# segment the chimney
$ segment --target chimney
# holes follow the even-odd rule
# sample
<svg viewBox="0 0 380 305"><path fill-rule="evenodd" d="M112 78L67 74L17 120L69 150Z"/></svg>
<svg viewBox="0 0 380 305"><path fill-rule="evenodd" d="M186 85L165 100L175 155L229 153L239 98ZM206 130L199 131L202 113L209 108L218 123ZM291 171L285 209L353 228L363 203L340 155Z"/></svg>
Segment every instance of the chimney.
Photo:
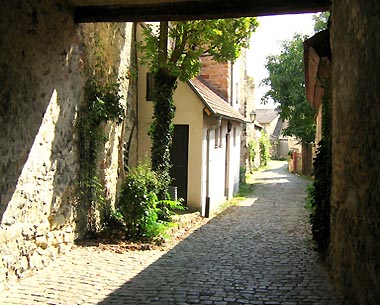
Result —
<svg viewBox="0 0 380 305"><path fill-rule="evenodd" d="M224 98L229 102L231 98L231 63L219 63L213 60L211 56L201 57L202 67L200 73L200 77L210 85L218 94Z"/></svg>

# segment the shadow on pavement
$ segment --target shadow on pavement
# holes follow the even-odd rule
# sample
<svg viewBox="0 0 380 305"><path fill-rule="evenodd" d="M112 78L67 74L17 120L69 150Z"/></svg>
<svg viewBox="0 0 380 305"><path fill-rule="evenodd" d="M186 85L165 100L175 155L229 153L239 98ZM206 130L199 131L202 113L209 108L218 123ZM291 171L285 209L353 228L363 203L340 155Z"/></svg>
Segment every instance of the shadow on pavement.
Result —
<svg viewBox="0 0 380 305"><path fill-rule="evenodd" d="M283 302L300 305L322 305L335 304L332 288L325 268L321 262L317 253L312 250L307 216L303 208L303 197L298 199L290 199L305 191L293 187L289 188L290 195L285 196L283 201L281 194L276 194L277 183L266 183L256 198L246 199L244 206L233 206L214 218L138 274L97 304L251 304L279 304ZM127 271L129 266L119 266Z"/></svg>

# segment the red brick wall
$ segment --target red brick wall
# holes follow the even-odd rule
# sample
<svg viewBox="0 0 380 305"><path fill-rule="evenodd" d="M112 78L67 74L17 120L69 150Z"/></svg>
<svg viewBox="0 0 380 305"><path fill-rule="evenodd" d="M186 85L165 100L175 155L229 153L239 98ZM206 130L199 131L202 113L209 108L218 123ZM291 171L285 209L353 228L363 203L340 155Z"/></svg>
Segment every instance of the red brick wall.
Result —
<svg viewBox="0 0 380 305"><path fill-rule="evenodd" d="M230 100L230 94L231 88L230 90L231 76L231 63L218 63L210 57L201 57L202 64L202 68L200 74L201 77L206 81L213 87L215 88L218 93L229 100Z"/></svg>

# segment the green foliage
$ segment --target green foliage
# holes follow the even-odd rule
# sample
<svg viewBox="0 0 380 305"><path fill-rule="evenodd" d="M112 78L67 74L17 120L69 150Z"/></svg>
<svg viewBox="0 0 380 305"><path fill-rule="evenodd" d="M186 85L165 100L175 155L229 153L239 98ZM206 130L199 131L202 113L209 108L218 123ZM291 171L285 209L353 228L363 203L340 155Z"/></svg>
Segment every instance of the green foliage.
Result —
<svg viewBox="0 0 380 305"><path fill-rule="evenodd" d="M151 158L153 170L160 174L164 186L163 191L160 195L160 199L167 199L163 196L171 182L171 180L169 173L171 165L170 158L170 148L172 143L173 131L173 127L172 123L175 112L175 108L173 100L173 94L176 86L175 85L176 81L174 77L168 75L162 70L158 70L155 75L155 85L154 118L150 130L150 134L152 141L151 152L152 160Z"/></svg>
<svg viewBox="0 0 380 305"><path fill-rule="evenodd" d="M255 160L257 153L259 150L259 146L257 142L251 139L248 144L248 161L250 169L250 173L254 173L253 172L255 169Z"/></svg>
<svg viewBox="0 0 380 305"><path fill-rule="evenodd" d="M103 125L109 122L121 123L124 116L124 108L121 103L123 97L121 94L121 86L124 78L118 78L117 68L108 63L109 56L99 31L95 30L86 34L86 50L92 50L92 53L85 53L83 66L88 80L85 85L84 92L84 98L78 110L78 115L76 125L79 166L78 175L78 194L80 205L80 211L86 220L87 229L87 233L94 234L100 232L102 217L110 218L112 214L105 196L104 187L101 174L98 170L97 165L99 161L99 155L104 149L104 145L109 136L103 130Z"/></svg>
<svg viewBox="0 0 380 305"><path fill-rule="evenodd" d="M260 156L260 166L263 167L267 166L270 159L270 154L271 146L269 136L267 133L263 132L259 140Z"/></svg>
<svg viewBox="0 0 380 305"><path fill-rule="evenodd" d="M88 119L95 125L99 126L103 122L113 121L119 124L122 122L124 115L124 108L120 102L123 97L120 93L121 79L115 82L107 83L102 83L97 80L93 78L89 80L86 88L87 102L88 111L89 117Z"/></svg>
<svg viewBox="0 0 380 305"><path fill-rule="evenodd" d="M237 18L233 19L200 20L190 21L176 21L170 22L167 28L161 27L161 31L156 25L146 25L143 32L144 40L139 46L142 53L141 62L148 65L151 72L156 72L160 69L164 69L173 77L178 78L182 81L186 81L194 77L199 73L201 66L199 58L204 55L209 55L219 62L233 61L238 58L242 49L248 47L250 37L258 25L257 18ZM160 41L167 36L170 40L171 47L164 50L160 46ZM166 29L167 33L163 33L163 29ZM158 55L164 53L163 58Z"/></svg>
<svg viewBox="0 0 380 305"><path fill-rule="evenodd" d="M120 82L118 81L110 83L102 83L98 80L91 78L88 82L85 88L85 100L79 111L77 124L79 163L79 174L78 181L79 197L82 203L86 206L87 220L87 230L91 233L95 233L99 231L100 227L98 216L99 210L105 211L106 205L104 194L104 189L97 172L97 163L99 152L103 149L105 141L107 140L107 135L102 131L101 124L106 122L113 121L119 124L123 121L124 109L120 102L122 98L119 92Z"/></svg>
<svg viewBox="0 0 380 305"><path fill-rule="evenodd" d="M157 210L158 218L159 220L164 221L170 223L172 220L172 216L176 215L175 211L181 210L179 211L181 211L186 209L184 205L183 204L183 200L184 199L180 198L176 200L160 200L157 204L158 212Z"/></svg>
<svg viewBox="0 0 380 305"><path fill-rule="evenodd" d="M313 15L314 25L314 30L316 33L324 30L328 28L328 24L330 15L330 13L328 10L327 12L323 12L318 14Z"/></svg>
<svg viewBox="0 0 380 305"><path fill-rule="evenodd" d="M317 242L318 248L321 252L326 252L328 249L330 238L330 205L332 176L332 131L331 102L331 89L327 82L323 82L323 84L325 91L322 104L322 138L318 146L316 155L313 166L314 176L312 199L311 203L314 211L311 216L313 239Z"/></svg>
<svg viewBox="0 0 380 305"><path fill-rule="evenodd" d="M143 40L139 45L139 49L142 54L140 59L142 63L148 66L150 71L155 74L154 103L154 114L150 134L152 141L152 167L154 171L160 172L167 186L170 182L169 172L170 166L170 152L173 128L172 123L175 113L175 109L173 101L173 95L177 84L177 80L186 81L194 77L199 73L201 66L200 56L212 56L215 60L220 62L233 61L238 57L242 49L248 46L250 36L258 25L256 18L239 18L235 19L228 19L185 21L161 22L159 27L155 25L146 25L143 31Z"/></svg>
<svg viewBox="0 0 380 305"><path fill-rule="evenodd" d="M238 192L237 197L242 197L244 198L251 194L252 194L253 190L253 184L244 182L239 184L239 194Z"/></svg>
<svg viewBox="0 0 380 305"><path fill-rule="evenodd" d="M314 119L315 111L306 98L304 74L303 53L303 40L308 37L303 37L299 34L295 34L292 40L283 41L281 53L277 55L271 55L267 57L267 62L265 66L270 76L261 82L270 87L270 91L266 92L262 99L262 103L267 103L271 99L278 104L281 111L280 115L283 120L288 122L288 127L284 130L283 135L294 136L300 139L304 143L312 143L315 138L315 126Z"/></svg>
<svg viewBox="0 0 380 305"><path fill-rule="evenodd" d="M178 209L183 209L182 203L176 201L166 200L160 201L157 196L163 187L160 177L151 169L147 163L140 163L136 168L130 169L123 183L119 198L117 204L117 210L122 215L126 228L127 234L127 238L131 240L153 240L162 236L170 223L171 219L172 211Z"/></svg>
<svg viewBox="0 0 380 305"><path fill-rule="evenodd" d="M307 185L306 190L306 195L307 193L305 208L311 211L311 214L314 214L315 211L314 206L314 194L315 190L314 185L315 184L311 183Z"/></svg>

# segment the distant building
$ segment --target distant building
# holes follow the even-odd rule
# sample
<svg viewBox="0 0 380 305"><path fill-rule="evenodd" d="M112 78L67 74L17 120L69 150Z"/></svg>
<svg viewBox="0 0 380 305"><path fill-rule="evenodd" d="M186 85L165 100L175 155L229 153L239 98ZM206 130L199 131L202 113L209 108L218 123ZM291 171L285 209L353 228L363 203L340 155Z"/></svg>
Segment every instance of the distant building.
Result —
<svg viewBox="0 0 380 305"><path fill-rule="evenodd" d="M265 132L269 135L271 144L272 146L271 157L276 159L283 158L287 158L289 151L294 151L301 152L301 146L297 138L283 135L283 130L287 128L288 123L283 121L280 116L280 111L277 107L277 109L256 109L256 119L263 128Z"/></svg>

